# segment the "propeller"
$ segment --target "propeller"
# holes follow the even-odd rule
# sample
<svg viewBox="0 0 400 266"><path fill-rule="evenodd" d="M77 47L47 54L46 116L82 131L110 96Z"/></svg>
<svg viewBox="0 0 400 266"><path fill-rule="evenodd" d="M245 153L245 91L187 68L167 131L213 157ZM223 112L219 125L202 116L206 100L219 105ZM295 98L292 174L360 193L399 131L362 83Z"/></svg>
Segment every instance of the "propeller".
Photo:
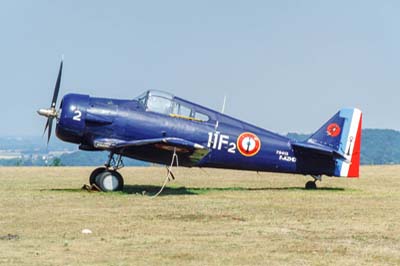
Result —
<svg viewBox="0 0 400 266"><path fill-rule="evenodd" d="M63 64L63 58L60 63L59 71L57 79L55 86L52 100L50 108L46 109L38 109L37 113L42 116L47 117L47 121L44 130L43 135L45 135L46 131L47 129L48 131L47 143L49 143L52 131L52 127L54 119L55 117L56 119L58 115L58 111L56 109L56 105L60 88Z"/></svg>

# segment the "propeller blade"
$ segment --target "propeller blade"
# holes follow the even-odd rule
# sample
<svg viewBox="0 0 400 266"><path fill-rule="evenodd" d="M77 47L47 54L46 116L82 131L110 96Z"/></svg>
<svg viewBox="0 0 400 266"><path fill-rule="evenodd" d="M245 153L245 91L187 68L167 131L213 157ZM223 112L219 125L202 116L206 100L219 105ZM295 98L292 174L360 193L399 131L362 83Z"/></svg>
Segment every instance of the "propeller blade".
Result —
<svg viewBox="0 0 400 266"><path fill-rule="evenodd" d="M60 88L62 74L63 64L63 59L62 57L60 64L59 70L55 86L52 100L50 109L40 109L37 111L39 115L46 117L47 117L47 121L44 129L43 136L46 134L46 129L47 131L47 144L49 144L52 132L52 129L54 118L57 118L57 114L56 105L59 92Z"/></svg>
<svg viewBox="0 0 400 266"><path fill-rule="evenodd" d="M43 136L44 136L49 125L49 118L48 118L44 129Z"/></svg>
<svg viewBox="0 0 400 266"><path fill-rule="evenodd" d="M47 144L49 143L52 131L52 126L54 117L49 117L48 121L49 121L48 125L49 125L48 131L48 135Z"/></svg>
<svg viewBox="0 0 400 266"><path fill-rule="evenodd" d="M54 90L53 99L52 98L51 108L55 108L59 92L61 80L63 64L63 60L61 60L59 71L57 79Z"/></svg>

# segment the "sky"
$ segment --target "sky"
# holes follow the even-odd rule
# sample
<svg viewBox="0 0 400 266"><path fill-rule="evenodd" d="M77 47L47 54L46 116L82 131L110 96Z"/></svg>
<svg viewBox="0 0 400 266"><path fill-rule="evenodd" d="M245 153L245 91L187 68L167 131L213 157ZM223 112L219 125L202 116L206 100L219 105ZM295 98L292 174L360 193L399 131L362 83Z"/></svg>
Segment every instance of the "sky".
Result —
<svg viewBox="0 0 400 266"><path fill-rule="evenodd" d="M363 128L387 128L399 130L400 71L400 1L224 1L174 1L53 1L22 1L1 1L0 6L0 109L1 113L0 136L40 136L46 120L36 114L36 109L49 107L61 57L64 54L64 68L59 101L64 94L73 92L102 97L132 99L148 89L164 90L219 111L222 107L224 96L227 97L225 113L278 133L295 132L312 133L342 107L358 107L364 112Z"/></svg>

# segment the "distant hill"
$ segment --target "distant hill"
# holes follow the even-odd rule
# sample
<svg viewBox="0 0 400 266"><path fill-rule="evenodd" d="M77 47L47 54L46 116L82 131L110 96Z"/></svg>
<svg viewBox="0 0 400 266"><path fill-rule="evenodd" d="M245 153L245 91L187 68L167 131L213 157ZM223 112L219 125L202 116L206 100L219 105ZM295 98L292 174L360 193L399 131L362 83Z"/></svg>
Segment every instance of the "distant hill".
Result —
<svg viewBox="0 0 400 266"><path fill-rule="evenodd" d="M361 151L361 164L400 164L400 132L393 130L369 129L364 129L363 133Z"/></svg>
<svg viewBox="0 0 400 266"><path fill-rule="evenodd" d="M79 151L75 151L77 152L63 154L59 157L62 165L71 166L98 166L103 165L107 161L108 157L108 152L97 152ZM125 166L148 166L149 163L124 157L123 160Z"/></svg>
<svg viewBox="0 0 400 266"><path fill-rule="evenodd" d="M25 153L45 153L49 151L56 150L76 150L76 145L71 144L69 143L63 142L54 137L51 139L49 144L47 146L45 138L39 137L0 137L0 151L9 150L16 150L21 151Z"/></svg>
<svg viewBox="0 0 400 266"><path fill-rule="evenodd" d="M300 141L303 141L307 139L311 134L306 134L292 133L288 133L287 136L288 138Z"/></svg>
<svg viewBox="0 0 400 266"><path fill-rule="evenodd" d="M104 164L108 157L108 152L91 152L78 150L77 145L72 144L60 141L56 138L52 138L48 146L44 137L0 137L0 166L38 166L55 165L53 164L68 166L96 166ZM146 166L150 163L127 158L124 158L124 164L127 166Z"/></svg>
<svg viewBox="0 0 400 266"><path fill-rule="evenodd" d="M0 166L37 166L52 165L79 166L94 166L103 165L107 158L108 152L95 152L79 151L76 145L65 143L53 138L47 147L44 139L39 137L18 138L14 137L0 137ZM361 159L361 164L400 164L400 131L385 129L364 129L362 134ZM128 166L147 166L149 163L131 159L125 158L124 163ZM307 139L310 134L288 133L289 138L301 141Z"/></svg>

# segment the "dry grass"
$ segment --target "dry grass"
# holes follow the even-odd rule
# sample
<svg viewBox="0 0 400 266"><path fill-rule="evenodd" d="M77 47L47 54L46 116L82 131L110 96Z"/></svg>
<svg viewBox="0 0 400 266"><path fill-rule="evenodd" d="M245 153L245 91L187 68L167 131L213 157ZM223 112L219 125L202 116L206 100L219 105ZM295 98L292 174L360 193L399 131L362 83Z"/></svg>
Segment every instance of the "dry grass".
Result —
<svg viewBox="0 0 400 266"><path fill-rule="evenodd" d="M127 186L123 193L90 193L79 189L86 181L92 168L0 168L0 264L9 265L336 265L400 265L400 166L362 167L362 178L358 180L326 178L319 186L319 191L306 191L302 189L307 179L299 176L219 170L177 169L175 173L177 180L171 183L162 195L155 199L149 197L162 184L165 173L165 168L127 168L121 170ZM80 232L85 228L91 229L94 233L86 236Z"/></svg>

